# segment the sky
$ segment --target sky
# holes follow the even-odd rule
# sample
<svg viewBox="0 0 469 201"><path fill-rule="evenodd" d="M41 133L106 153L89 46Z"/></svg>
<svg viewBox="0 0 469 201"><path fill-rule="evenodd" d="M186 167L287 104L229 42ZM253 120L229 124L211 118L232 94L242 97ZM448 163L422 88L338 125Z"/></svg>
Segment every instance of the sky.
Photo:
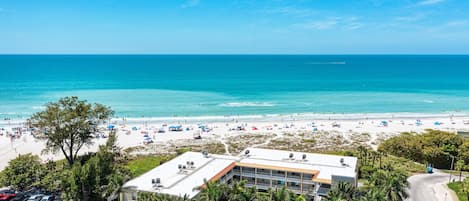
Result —
<svg viewBox="0 0 469 201"><path fill-rule="evenodd" d="M469 54L469 0L464 0L0 0L0 54Z"/></svg>

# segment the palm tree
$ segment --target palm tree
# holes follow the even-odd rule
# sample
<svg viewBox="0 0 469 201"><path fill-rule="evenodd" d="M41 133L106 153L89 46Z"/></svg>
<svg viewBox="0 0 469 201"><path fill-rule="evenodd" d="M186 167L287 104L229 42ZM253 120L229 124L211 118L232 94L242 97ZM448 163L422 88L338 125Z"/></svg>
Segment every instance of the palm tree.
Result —
<svg viewBox="0 0 469 201"><path fill-rule="evenodd" d="M459 171L459 180L461 183L462 177L462 170L464 169L465 165L465 161L463 160L459 160L456 162L455 169Z"/></svg>
<svg viewBox="0 0 469 201"><path fill-rule="evenodd" d="M385 154L382 150L378 150L378 152L379 166L380 170L382 167L382 157L386 155Z"/></svg>
<svg viewBox="0 0 469 201"><path fill-rule="evenodd" d="M365 147L361 145L357 148L358 152L358 159L363 163L361 164L366 165L366 160L364 160L364 156L366 156L366 151L367 151Z"/></svg>
<svg viewBox="0 0 469 201"><path fill-rule="evenodd" d="M371 188L381 188L385 193L387 200L392 201L401 201L405 200L408 196L407 190L408 186L407 177L407 173L403 171L399 170L391 171L387 171L379 170L372 175L370 180Z"/></svg>
<svg viewBox="0 0 469 201"><path fill-rule="evenodd" d="M229 194L230 200L241 201L253 201L257 199L258 198L257 189L253 187L249 188L245 188L245 185L246 181L244 180L245 181L241 181L233 183L231 187L230 185L229 192Z"/></svg>
<svg viewBox="0 0 469 201"><path fill-rule="evenodd" d="M229 200L229 190L226 185L222 185L217 182L213 182L205 180L204 181L204 185L196 189L201 191L199 195L199 199L197 200L206 201L222 201Z"/></svg>
<svg viewBox="0 0 469 201"><path fill-rule="evenodd" d="M285 188L287 187L283 187L281 188L277 188L273 190L269 190L269 195L270 201L294 201L296 198L296 194L295 194L291 191L287 189Z"/></svg>
<svg viewBox="0 0 469 201"><path fill-rule="evenodd" d="M357 196L357 188L352 185L348 182L340 182L336 185L334 185L334 187L329 191L327 197L326 195L326 200L330 201L337 200L352 200L356 198Z"/></svg>
<svg viewBox="0 0 469 201"><path fill-rule="evenodd" d="M371 150L370 155L371 153L372 161L372 167L376 166L375 165L375 162L379 155L379 153L375 151Z"/></svg>
<svg viewBox="0 0 469 201"><path fill-rule="evenodd" d="M386 195L384 191L380 188L379 188L376 187L369 190L360 197L359 201L387 201L386 199Z"/></svg>

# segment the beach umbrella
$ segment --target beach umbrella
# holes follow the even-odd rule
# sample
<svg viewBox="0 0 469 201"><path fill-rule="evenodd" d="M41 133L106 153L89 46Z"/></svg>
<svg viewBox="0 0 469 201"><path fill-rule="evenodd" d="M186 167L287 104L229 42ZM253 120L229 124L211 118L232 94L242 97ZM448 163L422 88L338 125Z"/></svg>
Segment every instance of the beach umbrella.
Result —
<svg viewBox="0 0 469 201"><path fill-rule="evenodd" d="M115 126L111 124L110 125L109 124L107 128L111 130L112 128L113 130Z"/></svg>

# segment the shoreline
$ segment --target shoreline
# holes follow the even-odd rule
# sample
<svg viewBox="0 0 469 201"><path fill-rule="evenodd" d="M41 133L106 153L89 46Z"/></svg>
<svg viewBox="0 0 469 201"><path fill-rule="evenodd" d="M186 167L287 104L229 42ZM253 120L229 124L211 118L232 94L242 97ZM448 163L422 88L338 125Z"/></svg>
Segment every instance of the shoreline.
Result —
<svg viewBox="0 0 469 201"><path fill-rule="evenodd" d="M430 113L411 113L407 112L385 113L297 113L275 114L243 115L205 116L184 116L162 117L154 116L156 117L115 117L110 120L111 123L118 124L132 124L145 123L149 124L160 123L177 123L181 124L194 123L218 123L241 122L255 122L284 121L290 122L291 121L305 121L326 120L347 121L370 120L385 120L402 119L407 120L441 118L468 118L469 121L469 112L454 111L452 112ZM0 127L21 126L26 122L26 118L6 119L0 119Z"/></svg>

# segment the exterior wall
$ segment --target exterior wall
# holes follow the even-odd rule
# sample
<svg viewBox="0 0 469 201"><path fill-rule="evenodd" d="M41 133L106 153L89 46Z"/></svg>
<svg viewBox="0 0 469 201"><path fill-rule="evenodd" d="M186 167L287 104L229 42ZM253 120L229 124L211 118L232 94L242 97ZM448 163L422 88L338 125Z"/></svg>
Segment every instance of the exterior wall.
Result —
<svg viewBox="0 0 469 201"><path fill-rule="evenodd" d="M344 177L342 176L332 175L332 185L335 185L342 181L344 182L348 182L353 185L355 186L357 185L357 181L356 177Z"/></svg>
<svg viewBox="0 0 469 201"><path fill-rule="evenodd" d="M233 180L246 180L246 187L252 187L254 186L261 190L267 190L273 188L279 188L286 187L291 190L299 194L306 194L304 193L314 194L316 190L317 183L312 181L314 175L310 174L306 174L298 172L290 172L277 170L267 169L262 169L256 168L235 166L233 170Z"/></svg>

